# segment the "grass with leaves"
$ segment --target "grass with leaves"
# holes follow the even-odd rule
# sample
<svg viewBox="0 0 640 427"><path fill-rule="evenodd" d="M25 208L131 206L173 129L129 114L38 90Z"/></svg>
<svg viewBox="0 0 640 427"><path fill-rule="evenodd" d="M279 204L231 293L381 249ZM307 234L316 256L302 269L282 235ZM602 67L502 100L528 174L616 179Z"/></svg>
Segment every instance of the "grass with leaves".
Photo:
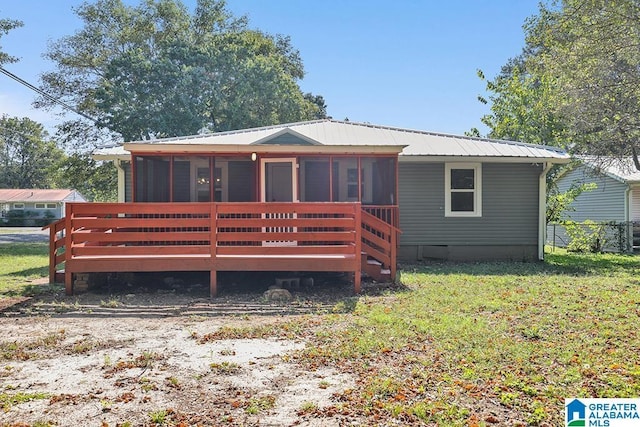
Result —
<svg viewBox="0 0 640 427"><path fill-rule="evenodd" d="M381 295L365 295L345 302L352 310L339 310L323 317L322 322L301 322L301 337L309 343L296 359L312 367L331 366L356 376L355 387L336 394L334 405L314 411L314 416L332 417L341 414L367 418L372 425L425 425L462 426L513 425L562 425L564 413L564 399L570 397L637 397L640 393L640 259L635 256L609 254L587 255L557 251L541 263L430 263L403 269L402 278L404 288ZM281 336L275 323L272 333Z"/></svg>
<svg viewBox="0 0 640 427"><path fill-rule="evenodd" d="M360 299L348 323L338 332L334 326L346 324L341 316L334 316L315 336L315 343L306 348L305 360L341 367L358 375L357 389L342 392L338 405L377 420L391 418L407 423L433 423L439 425L488 425L498 422L507 425L561 425L564 414L564 397L636 397L640 395L640 259L635 256L607 254L582 255L560 252L547 255L546 263L527 263L431 264L414 267L402 273L405 291Z"/></svg>

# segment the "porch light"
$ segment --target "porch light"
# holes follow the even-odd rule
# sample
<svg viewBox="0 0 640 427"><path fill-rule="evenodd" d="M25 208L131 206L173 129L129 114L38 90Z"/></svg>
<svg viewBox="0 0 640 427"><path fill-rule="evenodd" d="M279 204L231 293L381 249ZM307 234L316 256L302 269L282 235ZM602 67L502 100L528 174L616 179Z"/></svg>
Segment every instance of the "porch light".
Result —
<svg viewBox="0 0 640 427"><path fill-rule="evenodd" d="M257 155L254 151L251 155L251 159L252 161L256 161L257 157Z"/></svg>

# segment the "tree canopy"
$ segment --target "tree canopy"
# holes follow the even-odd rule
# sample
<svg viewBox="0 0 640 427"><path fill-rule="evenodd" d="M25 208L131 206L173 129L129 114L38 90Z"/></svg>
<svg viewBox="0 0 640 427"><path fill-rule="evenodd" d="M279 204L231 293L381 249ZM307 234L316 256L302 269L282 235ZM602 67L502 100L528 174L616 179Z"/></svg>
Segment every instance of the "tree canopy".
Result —
<svg viewBox="0 0 640 427"><path fill-rule="evenodd" d="M23 24L21 21L3 18L0 18L0 40L4 34L5 35L11 30L22 26ZM6 63L12 63L17 61L18 59L10 55L3 51L0 45L0 66Z"/></svg>
<svg viewBox="0 0 640 427"><path fill-rule="evenodd" d="M126 140L133 140L186 135L206 131L222 131L316 118L323 113L324 99L301 93L298 82L305 74L300 56L287 37L269 35L249 28L245 17L235 18L227 10L224 0L199 0L192 15L179 0L144 0L137 6L126 5L122 0L98 0L81 6L75 11L84 23L79 31L52 44L45 56L56 64L56 69L42 76L44 90L97 120L98 126L120 134ZM49 101L40 98L39 105L51 106Z"/></svg>
<svg viewBox="0 0 640 427"><path fill-rule="evenodd" d="M640 68L640 4L636 0L562 0L540 5L539 14L529 19L525 25L526 45L522 54L504 67L501 74L486 84L490 99L492 112L483 118L483 122L488 126L492 137L520 139L529 142L545 143L564 147L574 154L594 156L603 162L615 159L622 161L633 157L639 170L638 156L640 135Z"/></svg>
<svg viewBox="0 0 640 427"><path fill-rule="evenodd" d="M63 153L49 137L42 125L27 118L10 117L3 115L0 119L0 188L48 188L55 185L54 179L55 171L63 157Z"/></svg>

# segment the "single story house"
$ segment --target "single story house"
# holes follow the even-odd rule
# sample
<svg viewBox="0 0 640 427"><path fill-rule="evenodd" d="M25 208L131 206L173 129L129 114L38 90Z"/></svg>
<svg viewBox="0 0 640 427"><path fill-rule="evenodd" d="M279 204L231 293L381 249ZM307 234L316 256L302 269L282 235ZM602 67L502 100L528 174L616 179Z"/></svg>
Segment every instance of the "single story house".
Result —
<svg viewBox="0 0 640 427"><path fill-rule="evenodd" d="M155 253L151 243L139 244L131 240L149 238L141 230L163 230L154 238L181 257L183 261L155 262L147 260L145 269L189 267L183 260L188 253L194 255L190 267L211 270L211 294L215 295L216 271L232 270L347 271L353 274L357 292L362 271L379 278L394 278L397 260L409 262L429 258L460 260L531 260L544 258L546 173L553 164L569 162L569 156L558 148L514 142L450 135L337 120L319 120L204 135L133 142L94 150L94 159L115 161L119 172L119 204L94 204L94 208L72 206L67 212L77 223L65 227L72 232L84 228L66 242L76 246L66 253L66 291L72 292L71 274L106 268L144 268L137 264L127 265L125 256ZM207 262L194 260L207 255ZM114 258L98 260L99 255ZM88 232L89 226L101 231Z"/></svg>
<svg viewBox="0 0 640 427"><path fill-rule="evenodd" d="M581 193L571 205L573 211L567 212L568 219L578 222L589 220L594 222L628 224L627 233L628 250L632 250L633 234L633 223L640 223L640 172L636 169L631 160L624 163L612 160L603 162L587 159L582 159L569 166L558 178L557 183L559 191L565 191L570 188L572 184L581 184L594 183L597 188ZM555 234L555 244L562 245L569 239L556 227ZM554 243L554 232L549 228L548 235L550 243Z"/></svg>
<svg viewBox="0 0 640 427"><path fill-rule="evenodd" d="M66 203L71 202L86 202L86 200L78 191L71 189L0 189L0 217L5 218L11 216L10 212L19 213L21 217L34 219L39 218L59 219L64 216Z"/></svg>

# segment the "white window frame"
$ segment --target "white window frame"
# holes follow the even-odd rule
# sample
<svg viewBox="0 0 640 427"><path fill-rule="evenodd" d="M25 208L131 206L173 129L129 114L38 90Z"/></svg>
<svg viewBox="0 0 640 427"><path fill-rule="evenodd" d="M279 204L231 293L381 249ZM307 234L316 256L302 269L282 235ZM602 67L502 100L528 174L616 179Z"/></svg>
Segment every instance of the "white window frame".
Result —
<svg viewBox="0 0 640 427"><path fill-rule="evenodd" d="M445 163L445 217L482 217L482 163ZM471 190L468 189L460 190L451 189L451 171L457 169L474 169L474 188ZM474 195L473 199L474 207L474 211L451 211L451 194L454 192L472 192Z"/></svg>
<svg viewBox="0 0 640 427"><path fill-rule="evenodd" d="M34 204L34 208L38 210L42 210L46 209L46 203L41 203L39 202Z"/></svg>
<svg viewBox="0 0 640 427"><path fill-rule="evenodd" d="M46 209L57 209L57 203L46 203Z"/></svg>
<svg viewBox="0 0 640 427"><path fill-rule="evenodd" d="M12 208L12 209L17 210L24 210L25 208L25 204L23 203L13 203Z"/></svg>

